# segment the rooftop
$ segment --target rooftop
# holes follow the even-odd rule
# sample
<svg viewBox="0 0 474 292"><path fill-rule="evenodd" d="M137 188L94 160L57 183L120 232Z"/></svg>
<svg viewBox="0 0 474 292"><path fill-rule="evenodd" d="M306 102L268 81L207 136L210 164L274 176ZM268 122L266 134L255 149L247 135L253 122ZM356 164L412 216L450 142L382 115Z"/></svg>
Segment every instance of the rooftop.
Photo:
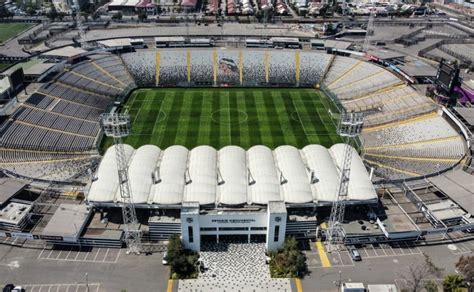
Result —
<svg viewBox="0 0 474 292"><path fill-rule="evenodd" d="M25 188L27 184L21 181L15 179L9 178L0 178L0 205L2 205L6 202L12 197L21 191Z"/></svg>
<svg viewBox="0 0 474 292"><path fill-rule="evenodd" d="M17 225L26 217L28 213L31 209L31 205L21 203L11 202L0 210L0 222L4 223Z"/></svg>
<svg viewBox="0 0 474 292"><path fill-rule="evenodd" d="M474 126L474 108L456 107L452 108L467 122L469 126Z"/></svg>
<svg viewBox="0 0 474 292"><path fill-rule="evenodd" d="M106 48L125 47L130 47L131 45L130 39L126 38L118 38L120 39L115 39L99 41L97 43L101 45Z"/></svg>
<svg viewBox="0 0 474 292"><path fill-rule="evenodd" d="M55 64L49 63L37 63L39 64L34 64L34 65L30 67L25 69L24 72L25 75L40 75L46 72L50 69L55 66Z"/></svg>
<svg viewBox="0 0 474 292"><path fill-rule="evenodd" d="M309 145L300 150L292 146L280 146L273 150L264 146L254 146L245 151L242 147L230 146L217 150L209 146L199 146L189 150L183 146L175 145L163 150L153 145L144 145L136 150L125 144L125 157L129 165L130 180L134 203L141 204L176 205L186 202L197 202L201 205L265 205L272 201L283 201L287 204L326 203L334 200L339 180L339 171L345 144L336 144L328 149L320 145ZM97 180L92 182L87 198L90 202L101 203L115 203L121 201L116 168L115 147L111 146L106 152L96 174ZM353 149L352 171L347 200L352 204L374 202L377 197L367 171L358 153Z"/></svg>
<svg viewBox="0 0 474 292"><path fill-rule="evenodd" d="M84 204L79 205L67 204L60 204L59 208L56 211L42 232L42 235L47 236L56 236L66 238L78 238L82 231L84 227L86 222L91 214L88 206Z"/></svg>
<svg viewBox="0 0 474 292"><path fill-rule="evenodd" d="M461 207L469 213L474 215L474 176L460 169L454 171L448 172L442 175L436 176L429 179L429 181L447 195L455 202Z"/></svg>
<svg viewBox="0 0 474 292"><path fill-rule="evenodd" d="M71 46L61 48L46 52L41 55L45 57L64 58L74 58L86 52L86 51L80 48L76 48Z"/></svg>

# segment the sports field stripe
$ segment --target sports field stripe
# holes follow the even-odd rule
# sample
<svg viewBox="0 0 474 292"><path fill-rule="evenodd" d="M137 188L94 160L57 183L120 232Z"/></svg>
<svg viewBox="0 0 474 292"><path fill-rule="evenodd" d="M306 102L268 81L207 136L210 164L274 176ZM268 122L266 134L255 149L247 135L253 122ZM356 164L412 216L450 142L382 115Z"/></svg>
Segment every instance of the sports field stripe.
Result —
<svg viewBox="0 0 474 292"><path fill-rule="evenodd" d="M246 120L241 122L238 126L239 130L239 145L245 149L247 149L251 146L250 141L249 123L248 119L248 115L246 106L245 95L241 90L237 90L239 91L236 91L236 100L237 108L241 111L247 115L247 116Z"/></svg>
<svg viewBox="0 0 474 292"><path fill-rule="evenodd" d="M211 122L210 136L209 141L209 145L214 146L212 147L217 147L219 143L220 130L220 126L214 121ZM213 91L212 92L212 109L211 114L212 112L213 116L218 116L214 113L220 109L220 97L219 99L220 92L217 90Z"/></svg>
<svg viewBox="0 0 474 292"><path fill-rule="evenodd" d="M220 130L220 134L217 147L219 149L227 145L231 145L232 142L231 137L231 126L229 122L230 121L229 102L229 91L221 91L219 99L220 99L220 111L218 116L220 116L220 121L223 121L219 124Z"/></svg>
<svg viewBox="0 0 474 292"><path fill-rule="evenodd" d="M202 96L201 111L201 118L199 122L199 131L197 135L197 140L196 145L209 145L210 143L211 127L213 123L212 120L212 113L213 97L211 91L204 91Z"/></svg>
<svg viewBox="0 0 474 292"><path fill-rule="evenodd" d="M231 89L233 90L229 90L229 106L231 110L230 115L230 123L231 121L230 129L230 133L231 141L232 145L241 145L241 137L240 139L241 134L239 125L240 123L240 114L239 110L237 103L237 97L236 90Z"/></svg>
<svg viewBox="0 0 474 292"><path fill-rule="evenodd" d="M279 109L278 112L278 117L280 121L280 124L281 128L284 138L286 144L289 145L298 146L298 139L295 135L291 126L291 118L290 113L286 110L283 99L281 93L273 95L273 100L275 108Z"/></svg>
<svg viewBox="0 0 474 292"><path fill-rule="evenodd" d="M152 131L152 127L150 127L151 120L153 115L151 113L154 106L153 101L154 103L153 95L155 94L151 91L147 91L143 92L138 93L141 98L142 98L140 110L133 116L131 116L132 126L131 131L131 135L126 139L126 143L127 143L136 148L142 145L148 143L147 138L151 137ZM137 101L137 99L134 100Z"/></svg>
<svg viewBox="0 0 474 292"><path fill-rule="evenodd" d="M279 112L275 105L274 100L275 97L281 97L278 91L263 91L264 102L267 115L267 121L269 122L273 143L273 148L286 144L285 136L282 129L282 124L280 123L279 114L282 112Z"/></svg>
<svg viewBox="0 0 474 292"><path fill-rule="evenodd" d="M169 117L174 117L167 120L162 137L158 146L163 149L176 144L176 137L178 125L180 118L184 96L184 92L178 91L173 93L173 102L169 113Z"/></svg>
<svg viewBox="0 0 474 292"><path fill-rule="evenodd" d="M336 126L333 121L331 116L324 105L323 99L328 98L320 92L316 92L312 93L318 96L317 100L316 98L311 98L312 102L313 102L315 111L317 115L321 121L321 133L319 136L319 140L320 144L326 147L330 147L334 144L342 142L341 138L336 132ZM308 94L312 94L309 91Z"/></svg>
<svg viewBox="0 0 474 292"><path fill-rule="evenodd" d="M187 146L187 142L188 126L191 119L191 112L193 103L194 95L195 91L184 91L183 94L183 103L181 107L181 110L177 124L177 131L175 141L176 144L180 145Z"/></svg>
<svg viewBox="0 0 474 292"><path fill-rule="evenodd" d="M192 102L190 116L188 124L186 138L187 136L186 143L187 148L195 148L198 144L198 138L199 132L200 122L203 118L202 115L203 91L199 91L197 92L193 92L191 98L192 96Z"/></svg>
<svg viewBox="0 0 474 292"><path fill-rule="evenodd" d="M249 90L244 90L245 102L246 110L248 115L247 126L249 130L249 145L253 146L254 145L262 145L261 132L259 121L257 117L257 111L254 97L253 93Z"/></svg>
<svg viewBox="0 0 474 292"><path fill-rule="evenodd" d="M282 98L286 111L290 116L290 124L294 134L298 139L297 140L298 148L301 148L309 143L308 139L301 124L295 116L296 114L296 109L293 104L293 100L291 95L289 91L285 91L281 93Z"/></svg>
<svg viewBox="0 0 474 292"><path fill-rule="evenodd" d="M157 119L154 124L152 135L150 139L150 143L159 146L163 151L164 149L161 144L164 136L164 131L165 131L168 120L172 118L170 115L171 110L174 98L174 92L157 92L155 98L163 99L160 107L161 112L165 115L165 118L160 121Z"/></svg>
<svg viewBox="0 0 474 292"><path fill-rule="evenodd" d="M262 144L274 149L274 144L272 136L271 127L267 113L267 111L262 90L254 92L254 98L257 112L257 116L259 123L261 135Z"/></svg>
<svg viewBox="0 0 474 292"><path fill-rule="evenodd" d="M139 132L134 132L131 138L135 139L134 140L133 146L137 148L138 147L145 144L149 144L151 140L155 123L156 121L159 110L164 99L157 97L157 93L153 91L144 91L145 94L140 96L141 107L137 113L135 121L140 123L141 129Z"/></svg>
<svg viewBox="0 0 474 292"><path fill-rule="evenodd" d="M308 140L316 140L314 136L318 137L320 135L326 135L327 131L322 124L323 123L319 116L317 112L316 107L312 100L318 97L314 96L310 96L306 93L302 92L293 92L292 95L295 106L298 112L306 134L308 135Z"/></svg>

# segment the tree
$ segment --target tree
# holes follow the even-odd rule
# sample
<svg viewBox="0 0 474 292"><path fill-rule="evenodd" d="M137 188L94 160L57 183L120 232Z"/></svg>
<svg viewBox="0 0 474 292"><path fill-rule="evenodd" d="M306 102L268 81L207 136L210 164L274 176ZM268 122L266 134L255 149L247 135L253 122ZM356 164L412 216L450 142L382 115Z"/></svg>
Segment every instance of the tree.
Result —
<svg viewBox="0 0 474 292"><path fill-rule="evenodd" d="M450 274L445 277L443 281L443 287L445 292L453 292L460 291L460 288L462 288L464 283L464 278L460 275Z"/></svg>
<svg viewBox="0 0 474 292"><path fill-rule="evenodd" d="M415 292L421 291L424 287L423 286L423 280L430 276L434 276L438 277L441 275L442 269L436 267L429 256L423 253L424 257L424 261L422 263L408 267L405 272L399 276L406 281L406 288L408 291Z"/></svg>
<svg viewBox="0 0 474 292"><path fill-rule="evenodd" d="M275 252L270 252L270 270L273 277L287 277L285 278L304 276L307 272L306 257L301 252L298 248L298 243L294 237L288 237L285 241L283 247L279 250Z"/></svg>
<svg viewBox="0 0 474 292"><path fill-rule="evenodd" d="M94 21L100 18L100 14L98 12L94 12L92 15L92 18Z"/></svg>
<svg viewBox="0 0 474 292"><path fill-rule="evenodd" d="M140 22L142 22L147 19L147 14L143 11L141 11L138 16Z"/></svg>
<svg viewBox="0 0 474 292"><path fill-rule="evenodd" d="M458 271L462 274L467 284L467 285L472 286L474 285L474 255L471 255L467 256L461 256L455 266Z"/></svg>
<svg viewBox="0 0 474 292"><path fill-rule="evenodd" d="M37 5L33 3L29 3L26 9L26 13L28 16L32 16L36 14L37 6Z"/></svg>
<svg viewBox="0 0 474 292"><path fill-rule="evenodd" d="M166 259L169 263L171 270L172 278L180 278L178 279L194 277L196 273L196 263L198 259L198 253L185 249L178 235L174 235L170 237L170 239L167 248L167 255Z"/></svg>
<svg viewBox="0 0 474 292"><path fill-rule="evenodd" d="M439 292L438 285L433 281L430 280L425 283L424 287L427 292L438 292L438 290Z"/></svg>
<svg viewBox="0 0 474 292"><path fill-rule="evenodd" d="M5 18L9 18L14 16L14 13L13 13L3 6L1 6L0 9L0 19Z"/></svg>
<svg viewBox="0 0 474 292"><path fill-rule="evenodd" d="M47 17L52 21L54 22L59 16L59 15L54 5L52 5L47 15Z"/></svg>
<svg viewBox="0 0 474 292"><path fill-rule="evenodd" d="M123 16L121 12L118 12L118 13L112 16L113 21L114 20L118 20L117 21L121 20Z"/></svg>

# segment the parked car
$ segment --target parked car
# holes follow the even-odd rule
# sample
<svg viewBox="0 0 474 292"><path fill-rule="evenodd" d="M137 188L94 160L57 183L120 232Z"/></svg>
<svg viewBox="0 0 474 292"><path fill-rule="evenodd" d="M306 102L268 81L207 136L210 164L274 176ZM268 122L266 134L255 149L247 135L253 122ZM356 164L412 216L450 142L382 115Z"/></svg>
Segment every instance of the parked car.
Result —
<svg viewBox="0 0 474 292"><path fill-rule="evenodd" d="M361 257L360 254L354 246L350 246L352 247L349 247L349 252L351 256L351 258L355 261L361 261Z"/></svg>
<svg viewBox="0 0 474 292"><path fill-rule="evenodd" d="M168 254L166 250L163 254L162 264L164 265L168 265L169 264L168 259L167 260Z"/></svg>

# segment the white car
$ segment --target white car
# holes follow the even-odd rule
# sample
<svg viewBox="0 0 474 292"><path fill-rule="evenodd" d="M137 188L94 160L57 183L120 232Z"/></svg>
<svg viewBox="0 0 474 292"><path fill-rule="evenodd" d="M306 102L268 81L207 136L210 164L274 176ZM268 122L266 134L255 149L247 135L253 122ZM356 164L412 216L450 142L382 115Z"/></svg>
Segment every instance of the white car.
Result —
<svg viewBox="0 0 474 292"><path fill-rule="evenodd" d="M162 264L164 265L168 265L169 263L167 259L168 254L166 250L163 254Z"/></svg>

